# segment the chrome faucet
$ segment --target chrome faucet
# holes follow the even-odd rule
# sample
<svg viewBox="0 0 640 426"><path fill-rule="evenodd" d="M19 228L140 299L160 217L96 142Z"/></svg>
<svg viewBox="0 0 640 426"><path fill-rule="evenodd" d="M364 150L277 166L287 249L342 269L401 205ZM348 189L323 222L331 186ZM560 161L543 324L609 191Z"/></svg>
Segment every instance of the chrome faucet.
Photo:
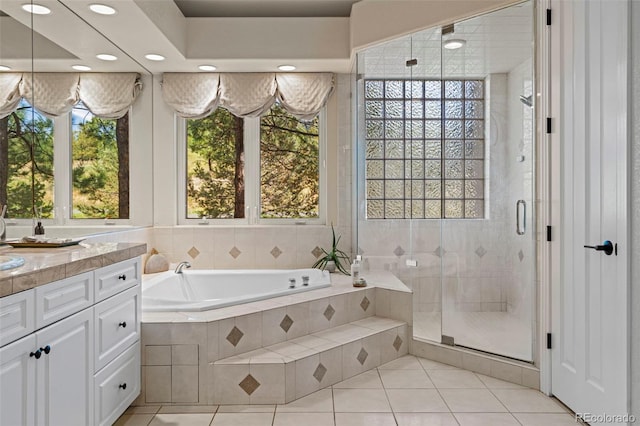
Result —
<svg viewBox="0 0 640 426"><path fill-rule="evenodd" d="M179 263L175 269L175 273L177 274L181 274L184 267L185 268L191 268L191 267L190 263L186 261L183 261Z"/></svg>

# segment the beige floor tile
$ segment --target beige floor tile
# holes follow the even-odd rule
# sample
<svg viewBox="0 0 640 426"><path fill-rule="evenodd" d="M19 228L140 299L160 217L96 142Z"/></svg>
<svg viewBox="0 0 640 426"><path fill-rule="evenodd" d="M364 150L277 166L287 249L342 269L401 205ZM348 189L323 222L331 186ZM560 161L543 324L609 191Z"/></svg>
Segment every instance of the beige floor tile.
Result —
<svg viewBox="0 0 640 426"><path fill-rule="evenodd" d="M463 412L486 413L496 413L507 412L507 410L501 402L487 389L440 389L440 393L453 413Z"/></svg>
<svg viewBox="0 0 640 426"><path fill-rule="evenodd" d="M510 413L453 413L461 426L520 426L517 420Z"/></svg>
<svg viewBox="0 0 640 426"><path fill-rule="evenodd" d="M423 369L421 364L415 356L407 355L397 359L380 366L379 369L398 369L419 370Z"/></svg>
<svg viewBox="0 0 640 426"><path fill-rule="evenodd" d="M410 413L417 412L450 412L444 401L440 396L437 390L433 389L387 389L387 394L393 411L397 413L402 412Z"/></svg>
<svg viewBox="0 0 640 426"><path fill-rule="evenodd" d="M507 408L511 412L521 412L558 413L566 413L565 409L553 399L535 390L505 389L493 389L492 392Z"/></svg>
<svg viewBox="0 0 640 426"><path fill-rule="evenodd" d="M276 412L333 412L333 400L332 391L330 388L321 390L287 404L276 406Z"/></svg>
<svg viewBox="0 0 640 426"><path fill-rule="evenodd" d="M273 424L273 426L298 426L302 425L309 426L334 426L334 413L276 413Z"/></svg>
<svg viewBox="0 0 640 426"><path fill-rule="evenodd" d="M428 374L435 387L441 389L454 388L463 389L482 388L486 388L484 384L480 381L476 375L472 372L464 370L429 370Z"/></svg>
<svg viewBox="0 0 640 426"><path fill-rule="evenodd" d="M165 426L169 425L190 426L209 426L213 417L213 414L192 414L156 414L149 426Z"/></svg>
<svg viewBox="0 0 640 426"><path fill-rule="evenodd" d="M114 426L146 426L150 423L154 416L154 414L123 414L114 424Z"/></svg>
<svg viewBox="0 0 640 426"><path fill-rule="evenodd" d="M458 370L459 368L454 366L438 362L423 358L418 358L419 361L425 370Z"/></svg>
<svg viewBox="0 0 640 426"><path fill-rule="evenodd" d="M275 405L220 405L217 412L220 413L274 413L275 409Z"/></svg>
<svg viewBox="0 0 640 426"><path fill-rule="evenodd" d="M162 406L159 405L155 406L131 406L126 410L124 414L154 414L158 412L161 407Z"/></svg>
<svg viewBox="0 0 640 426"><path fill-rule="evenodd" d="M273 419L273 413L219 413L214 416L211 426L271 426Z"/></svg>
<svg viewBox="0 0 640 426"><path fill-rule="evenodd" d="M514 415L523 426L575 426L578 424L571 414L558 414L536 413L516 413Z"/></svg>
<svg viewBox="0 0 640 426"><path fill-rule="evenodd" d="M384 390L382 389L334 389L334 402L335 412L366 412L370 413L379 412L392 412Z"/></svg>
<svg viewBox="0 0 640 426"><path fill-rule="evenodd" d="M476 373L479 379L490 389L528 389L528 388L520 385L502 380Z"/></svg>
<svg viewBox="0 0 640 426"><path fill-rule="evenodd" d="M380 370L380 374L383 384L386 389L392 389L431 388L435 387L427 375L426 372L418 370Z"/></svg>
<svg viewBox="0 0 640 426"><path fill-rule="evenodd" d="M342 388L363 389L382 389L383 387L380 377L378 373L377 369L374 369L345 380L334 385L334 389Z"/></svg>
<svg viewBox="0 0 640 426"><path fill-rule="evenodd" d="M219 406L190 405L163 405L158 412L160 414L169 414L192 413L209 413L214 414Z"/></svg>
<svg viewBox="0 0 640 426"><path fill-rule="evenodd" d="M335 420L336 426L396 426L393 414L389 413L335 413Z"/></svg>
<svg viewBox="0 0 640 426"><path fill-rule="evenodd" d="M396 413L395 415L398 425L399 426L458 426L458 424L451 413Z"/></svg>

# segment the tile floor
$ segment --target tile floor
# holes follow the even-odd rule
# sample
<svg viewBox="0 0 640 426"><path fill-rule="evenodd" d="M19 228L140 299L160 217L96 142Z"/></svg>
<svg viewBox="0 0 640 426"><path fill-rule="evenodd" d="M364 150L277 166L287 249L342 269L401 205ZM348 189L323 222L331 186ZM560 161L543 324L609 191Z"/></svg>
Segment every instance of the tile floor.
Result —
<svg viewBox="0 0 640 426"><path fill-rule="evenodd" d="M489 377L428 360L408 355L285 405L159 406L132 407L116 422L116 426L160 425L183 426L403 426L447 426L451 425L474 426L551 426L576 425L574 418L561 404L537 391Z"/></svg>

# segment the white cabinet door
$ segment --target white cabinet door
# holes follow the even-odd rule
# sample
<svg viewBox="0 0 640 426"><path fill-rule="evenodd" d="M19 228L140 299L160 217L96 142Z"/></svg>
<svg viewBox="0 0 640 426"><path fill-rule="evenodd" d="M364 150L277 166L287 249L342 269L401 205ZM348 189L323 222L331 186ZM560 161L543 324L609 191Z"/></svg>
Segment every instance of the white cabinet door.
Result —
<svg viewBox="0 0 640 426"><path fill-rule="evenodd" d="M34 424L36 382L35 367L36 359L29 354L36 350L36 336L32 334L0 349L0 426L29 426Z"/></svg>
<svg viewBox="0 0 640 426"><path fill-rule="evenodd" d="M42 425L61 426L84 426L93 424L93 346L93 308L85 310L50 326L36 333L37 346L44 352L36 363L37 399L37 423Z"/></svg>

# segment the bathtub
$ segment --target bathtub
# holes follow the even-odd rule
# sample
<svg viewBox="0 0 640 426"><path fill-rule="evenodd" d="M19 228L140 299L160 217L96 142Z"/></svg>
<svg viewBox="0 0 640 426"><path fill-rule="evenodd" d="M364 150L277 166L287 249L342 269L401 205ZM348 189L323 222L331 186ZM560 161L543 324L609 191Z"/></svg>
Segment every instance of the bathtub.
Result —
<svg viewBox="0 0 640 426"><path fill-rule="evenodd" d="M143 277L142 284L142 310L147 312L170 311L203 311L286 295L331 286L329 272L316 269L297 269L295 270L185 270L180 274L170 271ZM303 276L309 276L309 286L303 286ZM295 279L295 288L289 288L291 278Z"/></svg>

